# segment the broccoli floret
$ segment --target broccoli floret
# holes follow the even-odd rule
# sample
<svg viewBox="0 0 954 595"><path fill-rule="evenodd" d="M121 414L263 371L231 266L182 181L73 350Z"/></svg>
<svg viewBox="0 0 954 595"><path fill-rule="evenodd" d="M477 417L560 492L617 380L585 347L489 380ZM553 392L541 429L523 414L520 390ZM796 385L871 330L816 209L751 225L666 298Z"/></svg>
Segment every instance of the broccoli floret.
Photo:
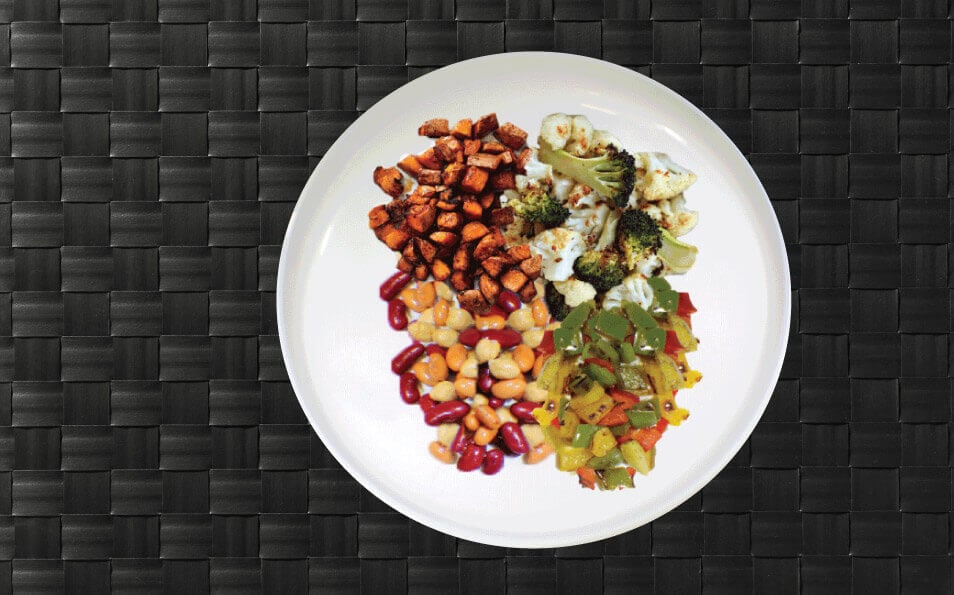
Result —
<svg viewBox="0 0 954 595"><path fill-rule="evenodd" d="M567 315L571 308L566 305L564 296L558 291L552 282L548 282L545 287L544 298L550 314L554 319L562 321Z"/></svg>
<svg viewBox="0 0 954 595"><path fill-rule="evenodd" d="M609 251L597 251L593 250L585 253L574 262L574 273L578 279L591 284L599 292L604 292L621 283L626 273L625 267L617 253Z"/></svg>
<svg viewBox="0 0 954 595"><path fill-rule="evenodd" d="M569 217L570 212L557 198L540 189L532 189L523 194L518 198L508 201L507 206L513 207L515 213L526 221L533 223L539 223L548 228L559 226Z"/></svg>
<svg viewBox="0 0 954 595"><path fill-rule="evenodd" d="M579 158L564 150L553 150L542 144L538 152L538 159L543 162L549 164L556 170L585 184L602 196L612 199L619 208L627 205L635 184L635 160L631 154L612 145L608 145L602 155L590 158Z"/></svg>
<svg viewBox="0 0 954 595"><path fill-rule="evenodd" d="M661 230L654 220L645 212L640 210L628 210L623 212L617 228L616 243L625 256L626 265L629 269L633 269L639 261L647 257L661 246Z"/></svg>

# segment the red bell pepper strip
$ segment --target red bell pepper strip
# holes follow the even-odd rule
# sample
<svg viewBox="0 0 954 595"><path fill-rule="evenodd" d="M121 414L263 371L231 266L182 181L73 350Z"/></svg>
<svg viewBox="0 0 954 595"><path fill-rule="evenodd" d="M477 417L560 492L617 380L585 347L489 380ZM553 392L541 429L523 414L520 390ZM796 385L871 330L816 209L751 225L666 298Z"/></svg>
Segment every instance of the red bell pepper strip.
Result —
<svg viewBox="0 0 954 595"><path fill-rule="evenodd" d="M579 467L577 472L581 485L590 489L595 489L595 486L598 479L595 470L585 467Z"/></svg>
<svg viewBox="0 0 954 595"><path fill-rule="evenodd" d="M666 330L666 341L664 351L666 354L674 356L684 349L684 348L679 341L675 332L671 330Z"/></svg>
<svg viewBox="0 0 954 595"><path fill-rule="evenodd" d="M679 292L679 297L677 310L677 314L683 317L697 312L696 308L692 303L689 294L685 292Z"/></svg>
<svg viewBox="0 0 954 595"><path fill-rule="evenodd" d="M537 357L545 357L554 353L555 349L553 337L553 332L548 330L544 332L543 338L540 344L535 350Z"/></svg>
<svg viewBox="0 0 954 595"><path fill-rule="evenodd" d="M628 422L628 418L622 406L616 405L607 412L597 423L597 425L604 426L614 426L624 424Z"/></svg>
<svg viewBox="0 0 954 595"><path fill-rule="evenodd" d="M639 403L640 399L635 395L626 391L614 388L610 388L609 393L610 397L625 410Z"/></svg>
<svg viewBox="0 0 954 595"><path fill-rule="evenodd" d="M665 419L661 419L657 425L651 428L632 430L628 432L633 440L637 441L644 450L648 451L652 449L662 436L668 424Z"/></svg>

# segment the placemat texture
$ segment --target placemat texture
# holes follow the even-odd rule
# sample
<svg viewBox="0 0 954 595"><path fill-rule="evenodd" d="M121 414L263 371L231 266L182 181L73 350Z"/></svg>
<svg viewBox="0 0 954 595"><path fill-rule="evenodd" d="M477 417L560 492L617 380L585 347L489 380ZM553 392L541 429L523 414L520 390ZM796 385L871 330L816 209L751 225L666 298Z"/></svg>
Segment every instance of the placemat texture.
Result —
<svg viewBox="0 0 954 595"><path fill-rule="evenodd" d="M830 0L358 0L0 0L0 441L0 592L250 592L581 593L585 592L828 593L951 592L951 558L949 196L951 22L948 1ZM668 85L705 110L745 152L769 191L789 248L795 296L792 332L781 380L765 416L741 453L700 493L651 525L600 543L555 550L509 550L460 541L413 523L375 499L340 468L311 431L287 382L276 334L274 279L285 226L307 176L342 129L385 94L435 67L483 54L532 49L580 53L623 64Z"/></svg>

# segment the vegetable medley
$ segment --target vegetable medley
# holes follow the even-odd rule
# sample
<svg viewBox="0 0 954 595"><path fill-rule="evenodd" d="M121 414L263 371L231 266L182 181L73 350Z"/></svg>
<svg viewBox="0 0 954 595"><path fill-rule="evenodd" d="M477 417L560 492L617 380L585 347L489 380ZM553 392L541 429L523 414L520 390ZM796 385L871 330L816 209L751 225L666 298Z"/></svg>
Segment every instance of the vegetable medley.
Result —
<svg viewBox="0 0 954 595"><path fill-rule="evenodd" d="M690 317L696 311L687 293L675 291L664 277L689 271L699 250L678 238L696 226L698 213L687 209L683 193L697 177L662 153L629 153L610 132L598 130L582 115L552 114L543 119L536 147L526 145L528 134L513 123L499 124L495 113L473 120L428 119L418 134L436 139L431 149L403 157L394 168L377 167L372 178L393 200L370 210L369 223L376 236L398 255L398 271L381 286L381 297L388 302L388 320L394 330L407 330L414 341L391 361L404 402L421 405L425 423L437 427L437 439L427 448L435 458L463 470L497 474L508 457L522 455L525 463L538 463L555 452L557 469L575 473L584 487L610 490L633 486L635 473L647 474L655 465L656 444L670 425L679 426L689 412L676 404L676 392L693 387L702 375L690 367L686 355L698 348Z"/></svg>

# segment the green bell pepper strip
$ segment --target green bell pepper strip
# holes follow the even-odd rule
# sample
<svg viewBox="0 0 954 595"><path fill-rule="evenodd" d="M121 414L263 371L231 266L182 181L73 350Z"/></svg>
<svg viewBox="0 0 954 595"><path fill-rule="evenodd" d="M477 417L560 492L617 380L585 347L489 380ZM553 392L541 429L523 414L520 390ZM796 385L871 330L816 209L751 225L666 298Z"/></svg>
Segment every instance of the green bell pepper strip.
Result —
<svg viewBox="0 0 954 595"><path fill-rule="evenodd" d="M669 313L676 312L678 308L679 297L678 293L670 289L668 290L660 291L655 294L656 301L662 309Z"/></svg>
<svg viewBox="0 0 954 595"><path fill-rule="evenodd" d="M638 394L652 389L647 378L635 368L628 366L618 366L616 371L621 385L623 389Z"/></svg>
<svg viewBox="0 0 954 595"><path fill-rule="evenodd" d="M655 328L659 325L652 316L635 302L623 302L623 308L630 321L639 329L651 328Z"/></svg>
<svg viewBox="0 0 954 595"><path fill-rule="evenodd" d="M650 329L640 329L640 332L636 339L637 343L636 346L640 354L647 355L652 355L664 347L666 339L666 331L657 327Z"/></svg>
<svg viewBox="0 0 954 595"><path fill-rule="evenodd" d="M651 277L647 279L647 283L651 286L655 293L656 292L671 290L671 286L665 278L661 277Z"/></svg>
<svg viewBox="0 0 954 595"><path fill-rule="evenodd" d="M593 363L589 363L584 366L584 372L592 379L604 386L612 386L616 384L617 380L614 373L599 365Z"/></svg>
<svg viewBox="0 0 954 595"><path fill-rule="evenodd" d="M609 337L618 341L624 340L629 333L629 324L626 318L607 310L602 310L595 317L596 322L595 325L597 331Z"/></svg>
<svg viewBox="0 0 954 595"><path fill-rule="evenodd" d="M634 428L647 428L655 426L658 421L657 415L654 411L639 410L632 408L626 411L630 424Z"/></svg>
<svg viewBox="0 0 954 595"><path fill-rule="evenodd" d="M631 344L625 342L620 344L619 350L619 354L620 360L624 363L630 363L636 359L636 354L635 350Z"/></svg>
<svg viewBox="0 0 954 595"><path fill-rule="evenodd" d="M586 448L590 446L593 437L601 428L599 425L579 424L570 445L579 448Z"/></svg>
<svg viewBox="0 0 954 595"><path fill-rule="evenodd" d="M614 436L618 438L624 435L631 429L631 425L629 423L625 423L615 426L611 426L610 429Z"/></svg>
<svg viewBox="0 0 954 595"><path fill-rule="evenodd" d="M566 410L569 402L570 398L566 396L562 396L559 403L558 407L557 416L558 421L562 424L564 422Z"/></svg>
<svg viewBox="0 0 954 595"><path fill-rule="evenodd" d="M593 309L594 304L591 300L580 304L573 308L567 315L561 323L561 328L567 328L576 329L580 328L589 316Z"/></svg>
<svg viewBox="0 0 954 595"><path fill-rule="evenodd" d="M595 469L608 469L612 467L615 467L623 463L623 459L622 454L619 448L614 448L605 455L601 457L593 457L587 462L586 466Z"/></svg>
<svg viewBox="0 0 954 595"><path fill-rule="evenodd" d="M605 470L601 473L602 477L601 483L603 488L607 490L615 490L621 488L634 488L633 478L629 473L625 467L614 467Z"/></svg>
<svg viewBox="0 0 954 595"><path fill-rule="evenodd" d="M582 346L582 339L578 328L566 328L560 327L553 331L554 348L558 351L566 352L571 354L578 353Z"/></svg>

